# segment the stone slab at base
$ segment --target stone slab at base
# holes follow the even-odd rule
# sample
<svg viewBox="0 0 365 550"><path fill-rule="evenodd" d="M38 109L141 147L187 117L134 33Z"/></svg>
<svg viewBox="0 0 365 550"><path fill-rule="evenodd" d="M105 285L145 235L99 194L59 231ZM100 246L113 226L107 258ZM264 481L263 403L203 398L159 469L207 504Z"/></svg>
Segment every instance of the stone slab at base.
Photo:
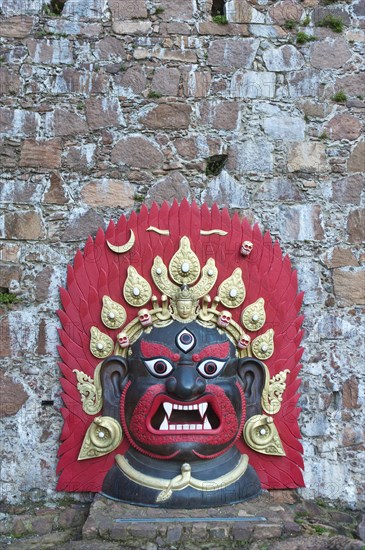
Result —
<svg viewBox="0 0 365 550"><path fill-rule="evenodd" d="M135 506L109 500L101 495L97 495L91 507L89 516L83 528L83 541L92 540L97 538L109 541L120 541L127 547L140 547L149 543L154 544L159 548L183 545L186 549L214 543L217 548L234 548L240 546L242 542L250 542L278 538L284 533L291 534L290 527L293 523L293 519L285 508L277 504L267 492L259 497L244 503L217 508L188 510L190 509L172 510ZM296 535L299 526L295 524Z"/></svg>

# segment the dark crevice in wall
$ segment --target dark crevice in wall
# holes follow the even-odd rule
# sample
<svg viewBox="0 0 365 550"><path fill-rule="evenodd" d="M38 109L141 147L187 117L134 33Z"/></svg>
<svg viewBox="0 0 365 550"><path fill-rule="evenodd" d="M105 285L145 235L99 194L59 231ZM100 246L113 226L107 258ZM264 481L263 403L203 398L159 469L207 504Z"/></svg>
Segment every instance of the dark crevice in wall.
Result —
<svg viewBox="0 0 365 550"><path fill-rule="evenodd" d="M224 15L224 10L225 0L213 0L211 14L213 16L220 15Z"/></svg>
<svg viewBox="0 0 365 550"><path fill-rule="evenodd" d="M206 166L206 175L209 176L216 176L220 174L224 167L226 163L228 156L229 155L222 154L220 155L214 155L208 158L207 157Z"/></svg>

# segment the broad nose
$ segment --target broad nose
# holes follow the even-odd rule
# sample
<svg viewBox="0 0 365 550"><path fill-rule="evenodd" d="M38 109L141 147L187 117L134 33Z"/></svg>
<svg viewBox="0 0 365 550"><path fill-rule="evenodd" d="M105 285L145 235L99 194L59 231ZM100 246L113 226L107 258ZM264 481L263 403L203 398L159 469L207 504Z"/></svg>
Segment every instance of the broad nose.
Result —
<svg viewBox="0 0 365 550"><path fill-rule="evenodd" d="M176 368L173 374L166 382L166 389L168 393L185 400L191 399L195 398L204 393L206 385L205 381L197 372L194 365L190 364L189 366L185 365L181 365Z"/></svg>

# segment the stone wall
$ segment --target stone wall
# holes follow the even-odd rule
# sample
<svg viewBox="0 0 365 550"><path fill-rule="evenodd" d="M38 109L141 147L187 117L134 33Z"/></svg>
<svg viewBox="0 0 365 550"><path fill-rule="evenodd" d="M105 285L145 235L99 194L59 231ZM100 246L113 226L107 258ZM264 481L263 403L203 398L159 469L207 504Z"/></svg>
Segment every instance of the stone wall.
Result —
<svg viewBox="0 0 365 550"><path fill-rule="evenodd" d="M363 492L364 436L364 325L362 318L364 307L364 217L363 198L364 142L361 137L364 109L364 73L360 72L363 45L364 1L334 3L330 0L282 0L229 0L226 4L227 24L212 22L211 0L53 0L49 5L39 0L2 0L0 23L0 143L2 199L1 236L1 291L16 297L18 302L0 305L2 449L1 494L8 502L64 496L55 493L55 463L61 426L59 373L57 368L58 286L65 283L66 267L77 249L107 221L138 208L142 199L147 202L186 198L229 206L271 231L294 261L305 296L306 331L300 419L305 451L305 497L324 497L358 506ZM318 25L327 14L344 23L342 33Z"/></svg>

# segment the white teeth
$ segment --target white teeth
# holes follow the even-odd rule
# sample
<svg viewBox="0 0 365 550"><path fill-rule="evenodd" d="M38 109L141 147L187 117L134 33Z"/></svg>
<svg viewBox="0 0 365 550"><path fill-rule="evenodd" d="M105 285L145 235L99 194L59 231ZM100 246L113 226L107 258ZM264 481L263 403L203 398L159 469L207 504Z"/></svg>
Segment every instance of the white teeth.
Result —
<svg viewBox="0 0 365 550"><path fill-rule="evenodd" d="M162 404L164 405L163 406L167 415L167 418L170 418L172 410L173 407L171 403L166 402Z"/></svg>
<svg viewBox="0 0 365 550"><path fill-rule="evenodd" d="M196 426L196 430L197 429L199 430L203 428L203 425L201 424L197 424Z"/></svg>
<svg viewBox="0 0 365 550"><path fill-rule="evenodd" d="M206 416L204 423L204 429L208 429L211 430L212 428L207 417Z"/></svg>
<svg viewBox="0 0 365 550"><path fill-rule="evenodd" d="M193 405L193 410L197 410L198 409L198 405L194 404L196 405Z"/></svg>
<svg viewBox="0 0 365 550"><path fill-rule="evenodd" d="M201 417L202 418L203 418L205 413L207 409L208 404L206 403L203 403L199 404L199 409Z"/></svg>
<svg viewBox="0 0 365 550"><path fill-rule="evenodd" d="M176 428L176 426L174 425L170 425L169 428L169 430L175 430Z"/></svg>
<svg viewBox="0 0 365 550"><path fill-rule="evenodd" d="M160 426L159 430L168 430L169 428L167 417L165 415L165 418Z"/></svg>

